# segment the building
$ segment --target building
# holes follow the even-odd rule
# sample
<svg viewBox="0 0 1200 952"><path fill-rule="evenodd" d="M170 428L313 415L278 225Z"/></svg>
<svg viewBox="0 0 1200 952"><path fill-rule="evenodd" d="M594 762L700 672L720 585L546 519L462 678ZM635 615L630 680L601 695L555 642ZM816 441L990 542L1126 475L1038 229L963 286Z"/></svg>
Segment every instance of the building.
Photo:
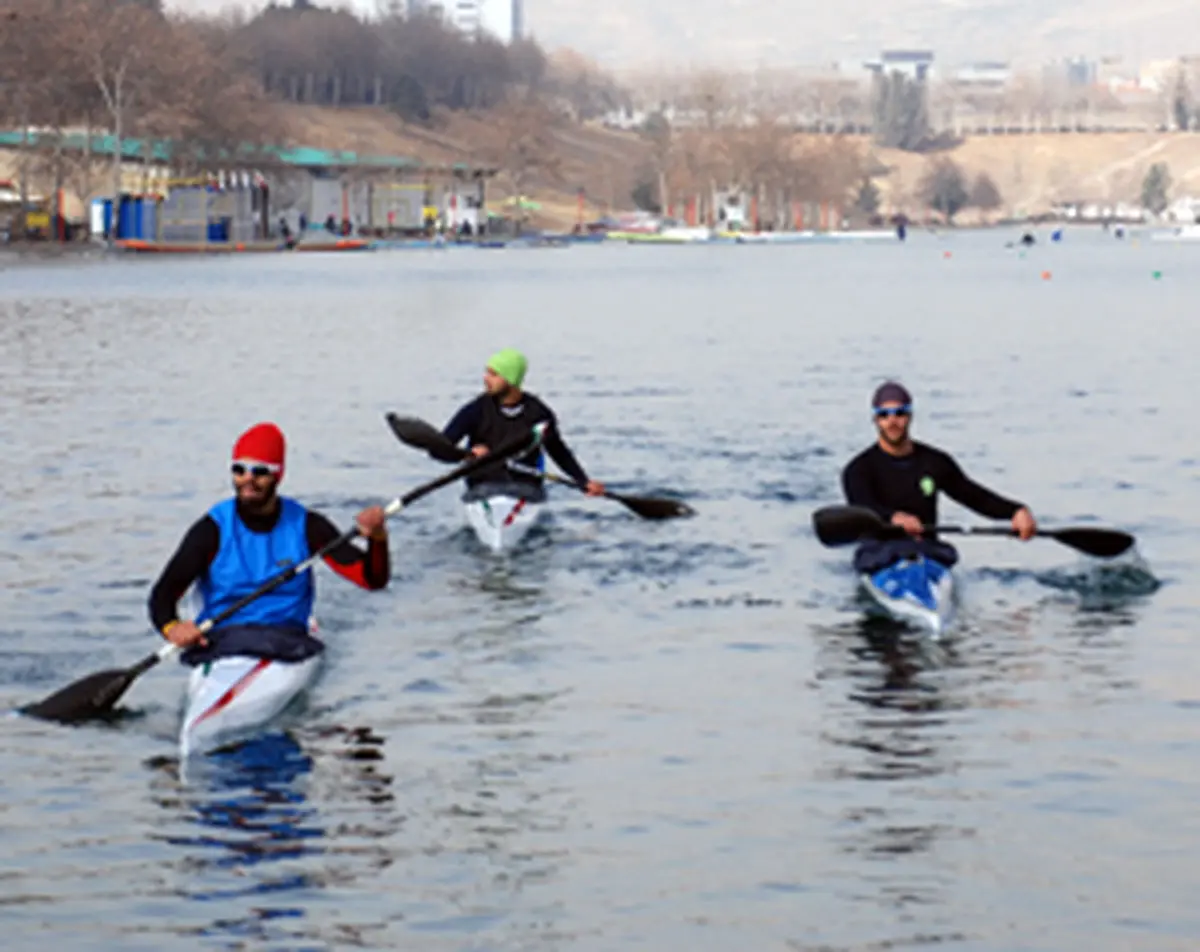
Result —
<svg viewBox="0 0 1200 952"><path fill-rule="evenodd" d="M924 82L929 78L933 68L934 56L931 51L892 50L883 52L879 59L869 61L864 64L866 69L880 76L899 74L918 82Z"/></svg>
<svg viewBox="0 0 1200 952"><path fill-rule="evenodd" d="M973 88L984 89L1002 89L1008 85L1011 79L1011 69L1008 63L995 61L985 61L966 65L958 69L954 74L953 80L956 85Z"/></svg>
<svg viewBox="0 0 1200 952"><path fill-rule="evenodd" d="M507 45L522 37L524 32L524 17L523 0L408 0L407 9L408 15L427 14L439 16L455 28L470 36L486 35Z"/></svg>

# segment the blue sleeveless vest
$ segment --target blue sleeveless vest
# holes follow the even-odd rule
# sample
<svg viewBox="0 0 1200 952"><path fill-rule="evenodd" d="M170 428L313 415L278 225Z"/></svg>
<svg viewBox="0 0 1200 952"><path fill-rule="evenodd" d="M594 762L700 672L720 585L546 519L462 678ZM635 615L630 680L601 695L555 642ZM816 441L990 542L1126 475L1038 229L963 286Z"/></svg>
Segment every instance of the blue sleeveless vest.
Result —
<svg viewBox="0 0 1200 952"><path fill-rule="evenodd" d="M280 496L281 511L278 522L270 533L252 532L237 515L235 499L229 499L215 505L208 513L219 529L219 551L197 585L202 604L197 623L213 617L275 575L309 557L306 529L306 510L298 502ZM306 571L246 606L221 625L245 625L307 628L314 604L315 589L312 571Z"/></svg>

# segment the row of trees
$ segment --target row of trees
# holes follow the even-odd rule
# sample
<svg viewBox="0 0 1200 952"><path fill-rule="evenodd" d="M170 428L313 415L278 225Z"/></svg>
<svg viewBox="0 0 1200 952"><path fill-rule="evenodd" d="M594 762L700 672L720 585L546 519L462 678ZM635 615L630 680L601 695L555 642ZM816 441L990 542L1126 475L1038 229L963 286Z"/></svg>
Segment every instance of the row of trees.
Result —
<svg viewBox="0 0 1200 952"><path fill-rule="evenodd" d="M827 202L840 207L846 204L852 189L864 174L865 160L859 147L844 137L798 137L784 124L763 115L751 124L723 125L714 112L705 127L691 127L675 130L661 113L650 117L641 133L650 145L650 162L639 177L638 204L651 209L665 209L692 195L711 195L716 188L732 188L756 197L763 222L787 223L793 202Z"/></svg>
<svg viewBox="0 0 1200 952"><path fill-rule="evenodd" d="M928 165L917 186L916 197L926 207L943 215L947 221L952 221L957 214L968 207L973 207L985 212L993 211L1003 205L1003 199L998 188L989 175L981 172L971 181L961 167L951 159L943 158L933 161Z"/></svg>
<svg viewBox="0 0 1200 952"><path fill-rule="evenodd" d="M290 101L331 105L389 105L407 118L426 119L435 105L453 109L487 109L505 101L515 90L532 91L557 100L577 118L587 119L625 104L627 96L612 79L574 53L551 58L532 40L520 39L507 46L485 35L470 37L448 26L441 18L426 12L404 17L393 4L371 20L344 9L326 9L300 0L290 7L270 6L250 21L234 14L219 21L229 44L270 95Z"/></svg>
<svg viewBox="0 0 1200 952"><path fill-rule="evenodd" d="M0 123L26 130L26 146L36 128L40 140L56 142L53 159L56 190L61 186L65 168L61 141L70 130L107 131L114 137L113 192L119 191L121 151L130 136L160 136L182 143L176 159L182 165L228 143L262 143L278 134L278 125L258 85L241 70L226 43L226 34L200 21L170 21L155 3L133 0L0 0ZM26 188L30 149L22 149L22 190ZM80 166L85 176L92 174L89 156ZM90 192L90 182L79 191Z"/></svg>
<svg viewBox="0 0 1200 952"><path fill-rule="evenodd" d="M550 58L532 41L505 46L485 38L467 37L433 17L403 18L392 8L371 21L342 10L322 9L302 0L289 7L269 7L253 19L237 14L206 18L167 15L158 0L0 0L0 125L36 131L42 149L35 158L30 132L21 156L23 191L31 162L45 162L47 142L57 190L68 175L81 195L93 192L91 155L74 162L60 146L69 131L109 132L116 140L111 192L120 191L121 150L128 138L169 139L177 146L172 158L177 167L201 166L222 150L247 147L255 161L254 146L288 142L287 124L277 104L281 99L335 106L372 104L391 109L410 119L429 119L434 108L491 110L510 117L513 128L483 146L481 159L524 163L521 180L553 163L536 153L550 147L549 129L565 119L588 117L620 104L622 94L614 82L588 61L570 51Z"/></svg>

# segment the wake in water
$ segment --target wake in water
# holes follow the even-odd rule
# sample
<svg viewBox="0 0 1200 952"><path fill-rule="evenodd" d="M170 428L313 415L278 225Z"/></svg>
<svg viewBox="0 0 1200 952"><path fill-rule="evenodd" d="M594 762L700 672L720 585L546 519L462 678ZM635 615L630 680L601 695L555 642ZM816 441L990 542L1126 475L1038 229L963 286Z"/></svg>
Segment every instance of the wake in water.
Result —
<svg viewBox="0 0 1200 952"><path fill-rule="evenodd" d="M1048 587L1080 596L1082 608L1093 610L1104 610L1114 608L1133 600L1151 595L1161 587L1162 583L1153 573L1149 565L1135 548L1117 558L1106 560L1083 558L1072 566L1037 572L981 569L978 574L1008 583L1031 577L1039 583Z"/></svg>

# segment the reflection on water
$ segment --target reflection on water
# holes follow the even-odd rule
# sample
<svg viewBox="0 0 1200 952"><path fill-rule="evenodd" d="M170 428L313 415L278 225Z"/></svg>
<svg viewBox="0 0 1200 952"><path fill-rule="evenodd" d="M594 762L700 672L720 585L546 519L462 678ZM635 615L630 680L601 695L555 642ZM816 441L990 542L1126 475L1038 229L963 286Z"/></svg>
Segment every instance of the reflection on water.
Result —
<svg viewBox="0 0 1200 952"><path fill-rule="evenodd" d="M159 834L156 838L181 851L175 865L187 878L180 895L193 902L221 904L224 911L245 908L246 915L216 918L200 934L278 941L279 920L303 920L314 891L336 884L342 887L393 862L388 841L404 821L394 810L393 776L380 770L384 740L369 729L329 728L303 739L291 731L274 731L250 741L187 762L184 777L177 758L156 758L146 763L155 773L152 785L168 826L192 827L191 832ZM331 823L321 802L335 803L339 819ZM303 923L287 924L288 933L305 934ZM359 871L349 870L342 860L353 855ZM358 816L357 824L347 824L347 816Z"/></svg>
<svg viewBox="0 0 1200 952"><path fill-rule="evenodd" d="M909 636L895 624L871 618L836 626L821 627L815 632L823 645L822 661L832 669L822 674L847 684L846 698L858 706L845 708L850 724L829 737L830 742L862 755L834 770L834 777L864 780L900 780L936 776L954 767L940 755L933 736L948 723L940 714L947 708L944 679L938 679L939 664L953 658L949 649L920 636Z"/></svg>

